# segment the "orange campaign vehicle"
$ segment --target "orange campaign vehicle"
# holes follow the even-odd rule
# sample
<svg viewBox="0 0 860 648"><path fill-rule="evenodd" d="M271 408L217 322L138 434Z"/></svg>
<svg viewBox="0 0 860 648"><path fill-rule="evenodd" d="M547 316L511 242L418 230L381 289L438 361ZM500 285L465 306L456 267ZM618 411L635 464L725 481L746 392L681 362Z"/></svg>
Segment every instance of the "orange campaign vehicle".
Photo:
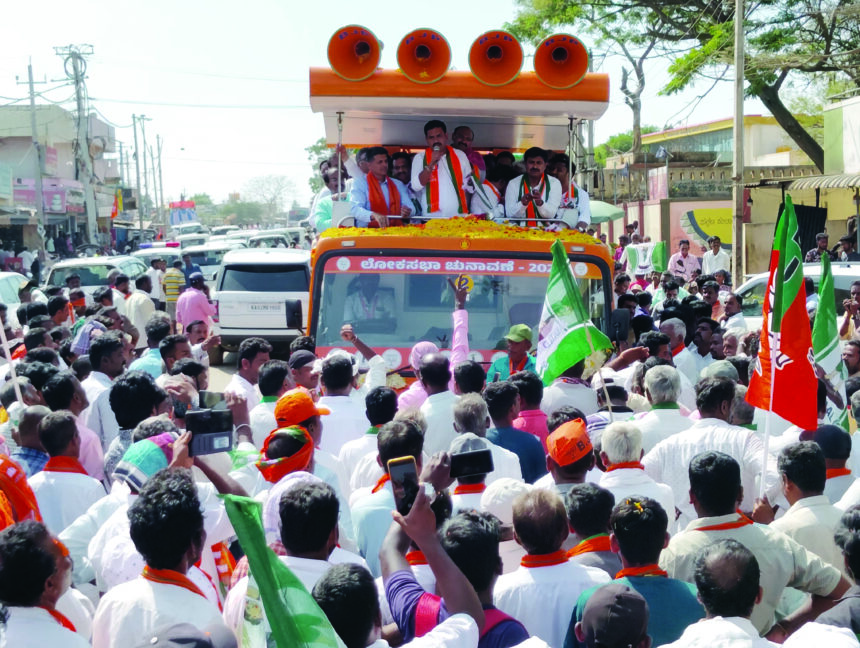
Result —
<svg viewBox="0 0 860 648"><path fill-rule="evenodd" d="M563 242L589 314L600 329L607 330L612 306L612 259L610 249L592 236L574 229L550 231L520 227L475 217L432 219L423 224L373 229L353 227L346 202L333 212L332 226L322 233L311 253L311 290L308 334L315 337L320 356L337 347L352 347L340 338L341 325L351 322L358 336L385 359L390 371L409 375L409 350L424 339L444 349L451 345L454 296L448 281L462 276L470 291L468 296L470 358L487 364L504 350L504 336L513 324L528 324L534 331L539 323L552 259L550 247L557 238ZM323 114L329 146L341 143L348 148L383 146L389 151L423 152L427 146L422 125L431 118L446 121L449 133L457 126L469 126L475 134L473 148L480 153L504 150L520 153L533 146L562 152L570 143L576 121L601 117L609 103L608 75L587 73L587 50L577 38L562 34L549 37L538 46L534 59L535 72L521 72L524 53L514 37L502 31L487 32L476 39L469 54L471 71L448 71L452 54L443 36L430 29L418 29L404 37L397 50L398 70L379 69L381 44L367 28L350 25L333 34L328 51L331 68L310 69L310 98L312 110Z"/></svg>

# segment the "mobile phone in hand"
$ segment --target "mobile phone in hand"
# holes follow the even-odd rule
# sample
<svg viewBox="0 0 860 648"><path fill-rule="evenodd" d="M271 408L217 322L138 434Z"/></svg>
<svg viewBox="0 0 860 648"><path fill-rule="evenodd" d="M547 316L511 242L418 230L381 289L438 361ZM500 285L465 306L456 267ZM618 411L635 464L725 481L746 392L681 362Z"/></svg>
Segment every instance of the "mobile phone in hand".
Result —
<svg viewBox="0 0 860 648"><path fill-rule="evenodd" d="M494 470L494 467L491 450L485 449L474 451L452 454L451 459L450 476L455 479L462 477L467 477L488 474Z"/></svg>
<svg viewBox="0 0 860 648"><path fill-rule="evenodd" d="M186 428L192 435L189 451L190 456L197 456L228 451L232 448L233 428L233 419L231 410L216 410L205 409L194 411L189 411L186 416Z"/></svg>
<svg viewBox="0 0 860 648"><path fill-rule="evenodd" d="M388 471L391 481L397 511L405 516L409 513L417 495L418 489L418 477L417 466L414 456L405 456L388 460Z"/></svg>

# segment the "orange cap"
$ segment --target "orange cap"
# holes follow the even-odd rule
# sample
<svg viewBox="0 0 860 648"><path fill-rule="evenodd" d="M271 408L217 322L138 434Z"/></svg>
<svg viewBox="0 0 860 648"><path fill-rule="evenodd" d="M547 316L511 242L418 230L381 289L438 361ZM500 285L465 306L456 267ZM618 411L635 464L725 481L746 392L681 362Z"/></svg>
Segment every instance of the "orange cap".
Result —
<svg viewBox="0 0 860 648"><path fill-rule="evenodd" d="M305 390L295 389L287 392L276 402L274 414L279 427L297 425L317 415L330 415L330 410L316 405L309 394Z"/></svg>
<svg viewBox="0 0 860 648"><path fill-rule="evenodd" d="M594 449L587 433L586 424L582 419L575 419L560 426L551 434L547 438L546 443L549 456L560 466L569 466L585 456Z"/></svg>

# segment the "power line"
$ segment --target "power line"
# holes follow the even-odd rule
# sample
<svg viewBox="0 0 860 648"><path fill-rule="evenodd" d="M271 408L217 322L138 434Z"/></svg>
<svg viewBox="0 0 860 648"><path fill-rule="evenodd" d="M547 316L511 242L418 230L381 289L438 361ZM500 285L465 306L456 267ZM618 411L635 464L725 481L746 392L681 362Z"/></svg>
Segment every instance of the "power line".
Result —
<svg viewBox="0 0 860 648"><path fill-rule="evenodd" d="M90 100L108 103L113 103L137 105L145 105L189 108L228 109L267 110L277 110L310 109L310 104L298 105L237 105L215 104L197 104L174 102L144 101L103 98L97 97Z"/></svg>

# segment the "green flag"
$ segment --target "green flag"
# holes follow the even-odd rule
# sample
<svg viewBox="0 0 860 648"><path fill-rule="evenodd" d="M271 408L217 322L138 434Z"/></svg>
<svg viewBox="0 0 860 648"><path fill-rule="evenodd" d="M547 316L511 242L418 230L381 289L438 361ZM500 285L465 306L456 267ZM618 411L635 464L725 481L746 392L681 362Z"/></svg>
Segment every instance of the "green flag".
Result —
<svg viewBox="0 0 860 648"><path fill-rule="evenodd" d="M662 241L658 242L651 242L629 245L624 249L627 256L627 273L633 275L648 275L651 271L665 272L667 265L665 242Z"/></svg>
<svg viewBox="0 0 860 648"><path fill-rule="evenodd" d="M834 281L829 257L825 254L821 258L821 278L818 290L819 299L812 332L812 343L815 362L823 368L828 379L836 392L840 394L847 408L845 385L847 373L842 361L835 304ZM826 410L825 419L827 423L839 426L848 431L848 414L846 408L837 409L829 397L826 401Z"/></svg>
<svg viewBox="0 0 860 648"><path fill-rule="evenodd" d="M599 368L605 359L603 351L612 349L611 340L592 323L584 306L577 282L570 267L570 263L562 243L557 239L552 246L553 259L539 329L536 364L537 373L541 376L545 385L549 385L560 375L578 362L585 360L588 368Z"/></svg>
<svg viewBox="0 0 860 648"><path fill-rule="evenodd" d="M343 648L344 645L337 635L323 612L301 582L267 545L261 517L261 504L252 498L224 495L225 508L243 550L248 558L250 574L255 580L271 631L271 639L278 648Z"/></svg>

